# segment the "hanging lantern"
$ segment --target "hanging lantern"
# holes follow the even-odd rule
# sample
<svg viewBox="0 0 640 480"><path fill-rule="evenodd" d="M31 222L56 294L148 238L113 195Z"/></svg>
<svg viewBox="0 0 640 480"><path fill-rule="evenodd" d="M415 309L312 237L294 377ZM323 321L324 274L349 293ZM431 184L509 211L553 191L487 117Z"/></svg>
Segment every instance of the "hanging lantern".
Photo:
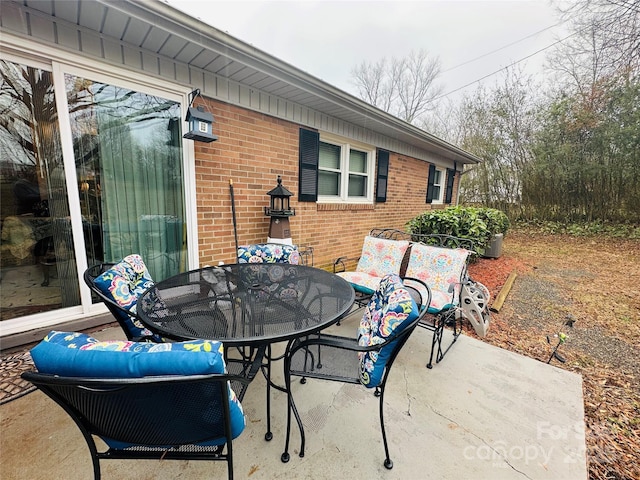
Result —
<svg viewBox="0 0 640 480"><path fill-rule="evenodd" d="M209 143L217 140L219 138L212 133L212 125L214 121L214 116L210 113L205 111L201 105L196 108L191 106L196 96L200 95L200 90L196 88L191 94L191 98L185 121L186 120L190 126L188 132L183 135L183 138Z"/></svg>

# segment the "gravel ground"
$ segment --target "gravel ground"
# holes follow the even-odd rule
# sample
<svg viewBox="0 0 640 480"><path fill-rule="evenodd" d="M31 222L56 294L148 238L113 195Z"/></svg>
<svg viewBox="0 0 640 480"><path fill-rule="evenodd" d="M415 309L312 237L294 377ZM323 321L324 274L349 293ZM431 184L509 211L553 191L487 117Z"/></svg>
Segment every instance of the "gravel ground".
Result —
<svg viewBox="0 0 640 480"><path fill-rule="evenodd" d="M519 232L506 236L503 256L498 260L482 259L470 268L473 278L485 284L495 297L511 272L515 270L518 275L500 312L493 314L491 329L484 341L547 362L561 332L566 335L566 341L557 348L565 363L552 358L550 364L582 374L587 432L587 447L590 479L640 479L640 364L637 353L640 347L640 242L606 239L593 239L547 236Z"/></svg>

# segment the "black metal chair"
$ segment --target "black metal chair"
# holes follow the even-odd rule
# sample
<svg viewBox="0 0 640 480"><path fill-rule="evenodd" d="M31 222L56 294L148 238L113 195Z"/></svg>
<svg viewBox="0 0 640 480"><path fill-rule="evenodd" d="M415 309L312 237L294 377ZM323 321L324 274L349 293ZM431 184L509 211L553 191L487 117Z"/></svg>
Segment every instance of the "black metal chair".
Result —
<svg viewBox="0 0 640 480"><path fill-rule="evenodd" d="M113 267L116 263L101 263L88 268L84 273L84 280L91 290L107 307L117 321L129 341L145 341L158 343L187 340L180 338L165 338L151 332L144 327L133 311L123 308L111 297L102 292L95 282L96 278ZM232 382L232 386L239 399L242 400L248 387L248 383L255 377L255 371L248 371L251 364L250 358L255 352L251 354L242 353L247 357L241 360L235 359L227 359L227 369L230 374L240 376L247 379L247 382Z"/></svg>
<svg viewBox="0 0 640 480"><path fill-rule="evenodd" d="M163 342L167 340L149 331L141 324L134 311L125 309L116 302L112 297L105 294L96 284L96 280L100 275L114 267L115 263L101 263L88 268L84 273L83 277L85 282L92 292L95 295L105 304L123 330L128 340L135 341L142 341Z"/></svg>
<svg viewBox="0 0 640 480"><path fill-rule="evenodd" d="M385 429L383 408L385 387L393 362L413 331L426 313L430 300L430 291L425 283L417 279L412 279L412 285L421 285L421 289L403 285L390 288L391 279L399 283L401 278L396 275L390 275L384 277L377 292L372 297L365 313L358 337L363 338L363 326L374 317L388 325L397 319L398 311L402 311L413 302L412 312L416 312L414 316L408 315L401 324L403 328L396 328L385 338L378 338L369 345L367 341L359 342L359 338L322 334L292 341L288 346L285 358L285 381L289 402L285 448L281 458L282 462L288 462L290 458L288 451L291 429L291 414L293 413L299 426L301 438L300 457L304 457L305 445L304 428L293 398L291 383L291 376L302 376L301 383L306 383L306 378L311 378L355 384L361 383L370 388L375 388L375 395L379 397L379 412L382 437L386 456L384 464L388 470L394 466L390 458ZM383 355L387 357L386 362L378 365L379 370L375 375L367 373L366 369L361 367L361 357L368 354L369 360L376 357L381 362ZM317 349L312 347L318 347L318 359L314 358ZM429 298L422 298L424 291Z"/></svg>
<svg viewBox="0 0 640 480"><path fill-rule="evenodd" d="M227 461L229 479L233 479L233 435L229 399L228 381L247 383L244 378L223 374L129 378L93 378L61 377L56 375L33 372L26 372L21 375L61 406L72 418L82 433L91 453L95 480L101 477L100 460L115 459L162 459ZM104 440L108 447L105 451L98 451L94 435Z"/></svg>

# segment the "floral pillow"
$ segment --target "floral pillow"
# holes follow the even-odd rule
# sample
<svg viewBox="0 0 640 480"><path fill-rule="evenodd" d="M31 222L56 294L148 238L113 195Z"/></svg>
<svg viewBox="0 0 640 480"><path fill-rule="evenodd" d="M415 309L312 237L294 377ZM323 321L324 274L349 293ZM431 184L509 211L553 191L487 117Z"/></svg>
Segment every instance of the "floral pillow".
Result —
<svg viewBox="0 0 640 480"><path fill-rule="evenodd" d="M406 276L419 279L426 283L429 287L432 295L429 313L435 313L453 306L457 304L461 288L461 281L470 251L460 248L454 249L432 246L419 243L412 244L406 272Z"/></svg>
<svg viewBox="0 0 640 480"><path fill-rule="evenodd" d="M381 281L378 291L373 295L366 308L358 330L358 344L362 346L370 346L384 343L394 332L398 333L419 316L418 307L398 275L387 275ZM386 364L397 342L397 339L388 343L378 351L360 352L360 380L362 384L369 388L377 387L382 380Z"/></svg>
<svg viewBox="0 0 640 480"><path fill-rule="evenodd" d="M392 240L366 236L364 242L360 258L356 270L358 272L364 273L380 278L388 274L399 274L404 255L409 245L409 241L399 240Z"/></svg>
<svg viewBox="0 0 640 480"><path fill-rule="evenodd" d="M123 309L135 315L138 298L146 289L154 285L153 281L141 256L137 254L131 254L96 278L94 282L97 288L106 296L111 299ZM154 335L137 320L123 312L118 314L127 327L133 338L150 337L159 342L164 341L159 337Z"/></svg>
<svg viewBox="0 0 640 480"><path fill-rule="evenodd" d="M297 246L284 244L270 243L258 244L242 246L238 247L237 258L238 256L238 263L277 263L300 264L300 258Z"/></svg>
<svg viewBox="0 0 640 480"><path fill-rule="evenodd" d="M135 310L136 303L139 295L154 284L152 279L141 256L137 254L133 254L128 256L95 279L96 286L106 295L113 299L118 305L127 310Z"/></svg>

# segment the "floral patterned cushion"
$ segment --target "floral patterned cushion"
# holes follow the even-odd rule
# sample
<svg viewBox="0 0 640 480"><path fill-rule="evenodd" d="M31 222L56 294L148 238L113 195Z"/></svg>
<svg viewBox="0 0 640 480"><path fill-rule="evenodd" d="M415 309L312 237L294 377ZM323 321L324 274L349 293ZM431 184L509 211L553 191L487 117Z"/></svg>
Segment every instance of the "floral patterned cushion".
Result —
<svg viewBox="0 0 640 480"><path fill-rule="evenodd" d="M300 258L298 250L296 246L283 244L271 243L259 244L240 246L237 253L238 263L277 263L300 264Z"/></svg>
<svg viewBox="0 0 640 480"><path fill-rule="evenodd" d="M399 274L404 255L409 245L409 241L391 240L366 236L364 242L360 258L355 272L364 273L372 276L381 278L388 274Z"/></svg>
<svg viewBox="0 0 640 480"><path fill-rule="evenodd" d="M454 249L431 246L415 242L411 247L410 256L405 275L422 280L430 287L432 297L428 313L436 313L458 304L461 287L461 282L470 251L460 248Z"/></svg>
<svg viewBox="0 0 640 480"><path fill-rule="evenodd" d="M138 378L148 376L175 375L193 375L217 373L226 373L222 344L217 341L203 340L169 343L136 342L128 341L99 341L83 333L52 331L30 352L38 372L73 377L112 378ZM233 390L229 386L229 397L233 439L237 437L245 428L245 419L241 404ZM110 447L123 448L130 446L105 438ZM224 439L206 443L212 445L224 443Z"/></svg>
<svg viewBox="0 0 640 480"><path fill-rule="evenodd" d="M155 285L141 256L137 254L131 254L96 278L94 283L100 290L104 294L125 310L135 315L138 297L148 288ZM164 340L144 327L140 322L124 312L117 312L134 338L149 337L158 343Z"/></svg>
<svg viewBox="0 0 640 480"><path fill-rule="evenodd" d="M358 330L358 345L367 346L384 343L393 332L398 333L412 321L418 317L418 307L408 291L404 287L401 278L397 275L386 275L380 282L379 288L369 302L366 308ZM382 380L386 364L398 340L393 340L379 350L358 353L360 360L360 380L362 384L369 388L377 387Z"/></svg>
<svg viewBox="0 0 640 480"><path fill-rule="evenodd" d="M381 277L355 271L357 272L339 272L336 274L344 279L352 285L355 290L369 295L373 294L378 289L381 279Z"/></svg>

